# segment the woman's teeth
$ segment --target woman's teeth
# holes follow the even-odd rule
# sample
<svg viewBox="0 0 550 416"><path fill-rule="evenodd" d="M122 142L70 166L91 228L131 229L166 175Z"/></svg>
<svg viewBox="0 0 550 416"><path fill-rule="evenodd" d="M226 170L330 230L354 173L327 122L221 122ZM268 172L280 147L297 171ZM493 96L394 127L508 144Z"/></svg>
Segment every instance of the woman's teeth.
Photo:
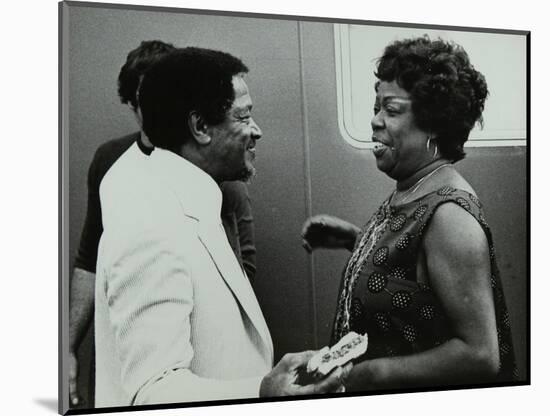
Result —
<svg viewBox="0 0 550 416"><path fill-rule="evenodd" d="M373 148L373 152L375 156L379 156L383 154L388 147L388 146L382 143L378 142L376 142Z"/></svg>

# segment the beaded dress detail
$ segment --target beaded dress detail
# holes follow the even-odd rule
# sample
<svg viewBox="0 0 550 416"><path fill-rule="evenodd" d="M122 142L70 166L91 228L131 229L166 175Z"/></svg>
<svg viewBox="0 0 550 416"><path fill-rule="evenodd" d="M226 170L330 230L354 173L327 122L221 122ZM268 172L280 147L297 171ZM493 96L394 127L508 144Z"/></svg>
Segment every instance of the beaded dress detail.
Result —
<svg viewBox="0 0 550 416"><path fill-rule="evenodd" d="M510 323L495 257L495 253L490 229L485 219L479 198L465 191L445 186L437 190L412 201L395 206L390 205L391 196L383 203L363 228L357 239L354 249L343 274L331 341L332 345L351 330L360 333L368 332L369 346L363 359L412 354L436 347L452 337L451 325L430 286L417 282L416 267L423 234L437 208L444 203L455 203L473 216L484 230L489 245L491 266L491 282L495 307L500 357L500 368L498 381L510 381L518 379L511 337Z"/></svg>

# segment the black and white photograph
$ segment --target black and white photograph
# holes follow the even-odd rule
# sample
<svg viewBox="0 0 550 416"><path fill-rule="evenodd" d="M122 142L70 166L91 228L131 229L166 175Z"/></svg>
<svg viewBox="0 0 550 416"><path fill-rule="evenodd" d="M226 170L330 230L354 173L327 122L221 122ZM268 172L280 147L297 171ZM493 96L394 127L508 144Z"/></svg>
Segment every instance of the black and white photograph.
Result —
<svg viewBox="0 0 550 416"><path fill-rule="evenodd" d="M342 13L311 8L272 9L191 2L127 2L62 1L50 4L57 16L57 86L46 86L58 96L31 101L31 73L43 63L38 35L34 62L20 67L29 83L23 94L34 108L19 127L38 129L30 114L57 103L57 113L49 116L56 133L43 123L44 136L29 154L41 155L57 173L56 228L41 232L34 226L48 210L47 172L31 161L26 168L36 188L32 205L21 203L20 213L39 239L14 240L13 246L50 247L57 236L58 253L35 257L30 250L10 276L22 281L21 269L34 270L21 284L48 303L27 302L30 324L16 318L23 305L9 292L8 312L32 339L21 343L28 360L10 359L21 367L12 383L30 388L35 407L61 414L245 414L360 413L456 414L509 413L528 409L541 385L536 382L545 369L532 352L544 345L536 332L543 312L532 310L532 297L544 295L542 270L532 269L532 258L546 243L531 244L532 233L541 234L545 221L533 218L531 162L537 136L532 132L531 95L540 88L531 78L536 58L530 47L540 40L530 22L474 18L421 18L419 13ZM45 376L53 394L34 392ZM47 139L58 158L42 150ZM53 257L55 271L43 257ZM11 106L22 108L23 96ZM45 232L52 242L40 243Z"/></svg>
<svg viewBox="0 0 550 416"><path fill-rule="evenodd" d="M222 403L234 401L386 393L528 384L527 245L527 80L529 32L389 23L277 17L171 9L61 2L62 148L69 215L62 218L67 247L62 284L67 294L68 339L62 353L62 409L100 410ZM506 180L496 172L507 170Z"/></svg>
<svg viewBox="0 0 550 416"><path fill-rule="evenodd" d="M527 334L527 80L529 32L296 18L291 19L230 13L61 2L62 152L69 215L64 217L63 285L69 298L61 319L68 322L68 341L62 347L62 410L188 405L304 396L363 394L528 384ZM507 181L494 173L507 168Z"/></svg>

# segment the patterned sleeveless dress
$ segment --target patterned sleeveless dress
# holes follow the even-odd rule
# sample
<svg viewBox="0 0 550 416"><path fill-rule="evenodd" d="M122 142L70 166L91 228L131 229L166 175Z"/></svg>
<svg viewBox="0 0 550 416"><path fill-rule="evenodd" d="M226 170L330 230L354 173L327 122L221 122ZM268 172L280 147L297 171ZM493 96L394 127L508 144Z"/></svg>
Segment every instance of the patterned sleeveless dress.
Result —
<svg viewBox="0 0 550 416"><path fill-rule="evenodd" d="M452 337L451 326L441 306L429 285L417 282L416 273L418 255L424 232L437 208L444 203L455 203L473 216L484 230L489 245L491 266L491 282L495 307L500 358L500 369L497 381L512 381L518 379L511 337L510 323L496 262L491 233L483 213L481 204L477 197L465 191L446 186L417 199L397 206L390 205L391 196L385 201L364 227L358 237L351 257L348 261L341 284L331 341L332 345L348 332L368 333L369 339L368 350L363 359L413 354L436 347Z"/></svg>

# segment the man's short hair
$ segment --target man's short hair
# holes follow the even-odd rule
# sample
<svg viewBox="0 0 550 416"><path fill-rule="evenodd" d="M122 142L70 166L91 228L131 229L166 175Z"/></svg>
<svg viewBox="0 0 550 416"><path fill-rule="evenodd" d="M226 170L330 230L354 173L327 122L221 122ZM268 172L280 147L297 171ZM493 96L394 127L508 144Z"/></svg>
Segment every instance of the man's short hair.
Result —
<svg viewBox="0 0 550 416"><path fill-rule="evenodd" d="M156 62L162 57L176 49L173 45L157 40L143 41L138 47L129 52L126 62L121 68L118 79L118 93L120 100L123 104L130 104L133 108L137 108L138 103L136 95L141 79L145 72Z"/></svg>
<svg viewBox="0 0 550 416"><path fill-rule="evenodd" d="M208 125L217 125L223 121L235 98L232 80L234 76L248 72L246 65L239 59L227 53L214 50L192 47L179 49L164 57L149 70L142 81L139 93L139 103L143 119L143 130L154 146L171 150L176 149L191 137L187 119L191 111L196 111Z"/></svg>

